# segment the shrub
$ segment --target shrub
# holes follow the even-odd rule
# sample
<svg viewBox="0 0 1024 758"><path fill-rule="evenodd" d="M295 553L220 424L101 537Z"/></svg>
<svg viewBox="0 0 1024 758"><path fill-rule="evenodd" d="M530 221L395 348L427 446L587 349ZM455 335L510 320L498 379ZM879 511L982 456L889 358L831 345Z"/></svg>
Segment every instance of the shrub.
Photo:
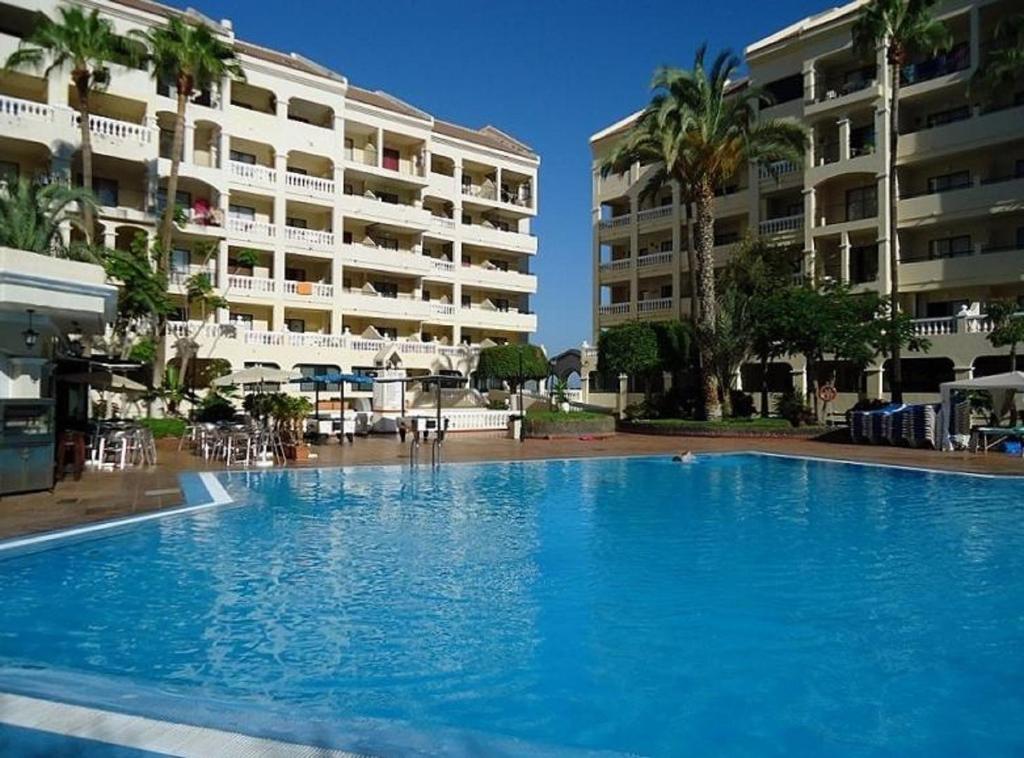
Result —
<svg viewBox="0 0 1024 758"><path fill-rule="evenodd" d="M787 420L794 427L798 427L802 424L810 423L813 419L813 414L806 404L804 397L791 390L784 393L776 400L775 409L776 414Z"/></svg>
<svg viewBox="0 0 1024 758"><path fill-rule="evenodd" d="M184 434L185 428L185 420L178 418L161 418L145 417L137 420L140 425L149 429L155 438L174 437L180 437Z"/></svg>
<svg viewBox="0 0 1024 758"><path fill-rule="evenodd" d="M229 399L216 392L209 392L198 404L195 414L195 420L202 422L211 422L226 421L235 417L237 410Z"/></svg>
<svg viewBox="0 0 1024 758"><path fill-rule="evenodd" d="M733 418L749 418L754 414L755 410L754 400L752 396L739 390L730 390L730 399Z"/></svg>

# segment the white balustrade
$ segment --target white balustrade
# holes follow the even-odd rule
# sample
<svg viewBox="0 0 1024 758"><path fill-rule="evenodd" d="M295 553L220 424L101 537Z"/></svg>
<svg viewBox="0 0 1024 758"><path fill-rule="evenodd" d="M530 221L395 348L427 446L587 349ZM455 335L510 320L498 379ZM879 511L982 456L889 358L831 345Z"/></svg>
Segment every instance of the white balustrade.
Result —
<svg viewBox="0 0 1024 758"><path fill-rule="evenodd" d="M436 271L446 273L450 273L454 271L455 267L453 262L441 259L431 258L431 268Z"/></svg>
<svg viewBox="0 0 1024 758"><path fill-rule="evenodd" d="M302 282L290 280L283 281L283 294L304 297L310 297L315 299L326 300L332 299L334 290L332 284L316 282Z"/></svg>
<svg viewBox="0 0 1024 758"><path fill-rule="evenodd" d="M599 225L600 229L608 229L620 227L628 225L631 220L631 214L625 214L620 216L600 220Z"/></svg>
<svg viewBox="0 0 1024 758"><path fill-rule="evenodd" d="M277 173L275 169L263 165L246 163L237 161L229 161L229 168L232 178L236 179L246 184L272 187L276 185L277 177Z"/></svg>
<svg viewBox="0 0 1024 758"><path fill-rule="evenodd" d="M630 313L630 303L625 302L623 303L618 303L605 305L601 305L599 308L600 315L624 315Z"/></svg>
<svg viewBox="0 0 1024 758"><path fill-rule="evenodd" d="M141 144L148 144L152 142L154 130L147 126L101 116L90 114L89 119L89 131L99 136L118 140L131 141ZM76 112L71 113L71 124L76 127L79 125L80 115Z"/></svg>
<svg viewBox="0 0 1024 758"><path fill-rule="evenodd" d="M799 230L804 227L804 213L795 215L771 219L760 222L759 227L760 234L773 234L782 232Z"/></svg>
<svg viewBox="0 0 1024 758"><path fill-rule="evenodd" d="M645 222L670 217L672 213L672 205L667 205L655 208L643 210L638 212L637 217L639 222Z"/></svg>
<svg viewBox="0 0 1024 758"><path fill-rule="evenodd" d="M8 96L0 96L0 116L29 120L48 122L54 121L54 108L50 105Z"/></svg>
<svg viewBox="0 0 1024 758"><path fill-rule="evenodd" d="M657 265L670 264L673 259L673 253L669 251L640 256L637 263L638 268L648 267Z"/></svg>
<svg viewBox="0 0 1024 758"><path fill-rule="evenodd" d="M760 165L758 169L759 178L764 179L772 178L794 172L798 170L798 166L794 162L786 160L780 160L764 165Z"/></svg>
<svg viewBox="0 0 1024 758"><path fill-rule="evenodd" d="M285 173L285 183L287 188L294 191L321 196L333 196L335 191L335 181L328 179L289 171Z"/></svg>
<svg viewBox="0 0 1024 758"><path fill-rule="evenodd" d="M456 227L456 223L453 219L435 215L431 215L431 224L435 227L440 229L443 231L454 231Z"/></svg>
<svg viewBox="0 0 1024 758"><path fill-rule="evenodd" d="M284 226L285 241L297 245L303 245L311 248L328 249L332 248L334 244L334 233L330 231L309 229L300 227Z"/></svg>
<svg viewBox="0 0 1024 758"><path fill-rule="evenodd" d="M276 292L275 281L269 278L229 274L227 278L227 285L232 294L238 294L259 295L272 294Z"/></svg>
<svg viewBox="0 0 1024 758"><path fill-rule="evenodd" d="M608 261L600 263L600 269L603 271L612 271L627 270L631 267L632 259L630 258L623 258L623 259Z"/></svg>
<svg viewBox="0 0 1024 758"><path fill-rule="evenodd" d="M431 303L431 315L446 318L454 317L455 310L454 305L447 303Z"/></svg>
<svg viewBox="0 0 1024 758"><path fill-rule="evenodd" d="M673 298L655 298L657 299L639 300L637 306L638 313L649 313L671 309L673 302Z"/></svg>
<svg viewBox="0 0 1024 758"><path fill-rule="evenodd" d="M229 231L245 236L262 238L267 237L272 238L276 237L277 231L276 225L267 222L236 216L229 216L227 227Z"/></svg>

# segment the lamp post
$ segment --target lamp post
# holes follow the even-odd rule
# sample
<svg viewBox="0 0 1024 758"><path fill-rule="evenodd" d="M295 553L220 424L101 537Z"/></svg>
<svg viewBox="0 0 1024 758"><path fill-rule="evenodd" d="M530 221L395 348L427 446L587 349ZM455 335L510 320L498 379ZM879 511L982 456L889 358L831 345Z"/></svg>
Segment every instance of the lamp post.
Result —
<svg viewBox="0 0 1024 758"><path fill-rule="evenodd" d="M33 319L34 309L27 309L28 319L28 328L22 332L25 346L29 351L33 350L38 341L39 333L33 329Z"/></svg>
<svg viewBox="0 0 1024 758"><path fill-rule="evenodd" d="M519 399L520 429L520 441L525 442L525 411L523 397L524 370L523 369L523 357L522 346L518 352L518 361L519 385L518 389Z"/></svg>

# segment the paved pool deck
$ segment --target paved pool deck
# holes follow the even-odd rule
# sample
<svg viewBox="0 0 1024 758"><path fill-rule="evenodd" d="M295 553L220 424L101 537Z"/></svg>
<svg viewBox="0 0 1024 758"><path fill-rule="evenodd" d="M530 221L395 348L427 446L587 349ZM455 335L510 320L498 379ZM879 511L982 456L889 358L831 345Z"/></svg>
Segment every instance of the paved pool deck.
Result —
<svg viewBox="0 0 1024 758"><path fill-rule="evenodd" d="M629 455L668 454L689 449L695 453L756 451L961 472L1024 476L1024 459L1003 454L942 453L936 451L781 438L669 437L621 433L604 439L510 440L501 435L473 434L453 434L445 444L445 461L489 461ZM0 498L0 539L8 538L178 507L185 501L179 475L185 472L226 470L221 463L205 461L186 451L177 451L177 440L160 440L158 466L121 472L87 471L78 482L69 477L58 484L53 491ZM315 447L317 458L291 466L338 466L380 464L408 465L409 446L389 437L357 439L353 445L332 443ZM421 447L420 462L429 466L430 444Z"/></svg>

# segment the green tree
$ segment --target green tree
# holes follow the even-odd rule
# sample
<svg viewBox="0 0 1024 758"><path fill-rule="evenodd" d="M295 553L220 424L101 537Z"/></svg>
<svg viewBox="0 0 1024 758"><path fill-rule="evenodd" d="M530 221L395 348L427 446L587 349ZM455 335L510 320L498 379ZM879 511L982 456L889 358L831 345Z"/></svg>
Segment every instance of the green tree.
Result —
<svg viewBox="0 0 1024 758"><path fill-rule="evenodd" d="M517 391L521 383L532 380L541 381L547 378L550 369L547 357L539 346L527 344L506 344L484 348L480 351L476 371L477 378L488 380L492 379L507 382L512 393Z"/></svg>
<svg viewBox="0 0 1024 758"><path fill-rule="evenodd" d="M61 234L61 225L66 222L72 226L84 231L78 209L93 211L96 206L92 192L83 188L73 188L61 183L35 181L22 177L18 181L0 186L0 245L47 255L92 261L94 253L88 245L67 245Z"/></svg>
<svg viewBox="0 0 1024 758"><path fill-rule="evenodd" d="M971 78L970 89L972 94L977 93L986 101L996 100L1001 93L1016 92L1024 85L1024 12L1002 17L995 27L990 49Z"/></svg>
<svg viewBox="0 0 1024 758"><path fill-rule="evenodd" d="M889 152L888 159L890 298L895 307L890 310L894 320L899 310L898 205L897 184L897 165L899 130L899 97L903 67L914 54L934 54L950 46L951 38L945 25L934 18L933 11L937 0L871 0L864 9L852 28L853 47L863 54L874 56L879 49L883 50L889 70ZM902 366L899 346L893 343L891 381L892 399L897 402L902 401Z"/></svg>
<svg viewBox="0 0 1024 758"><path fill-rule="evenodd" d="M151 334L153 323L171 311L171 304L167 289L167 276L154 268L145 233L140 232L133 238L128 250L106 250L104 258L104 265L108 278L119 284L117 313L112 330L113 345L123 358L132 357L150 362L155 359L155 344L150 337L139 337L144 334Z"/></svg>
<svg viewBox="0 0 1024 758"><path fill-rule="evenodd" d="M598 371L615 376L623 374L645 380L645 390L649 389L651 374L662 366L657 333L652 323L641 321L634 321L611 327L600 334L598 342Z"/></svg>
<svg viewBox="0 0 1024 758"><path fill-rule="evenodd" d="M988 304L987 311L989 317L993 323L993 329L988 335L989 342L995 347L1010 347L1009 360L1010 371L1017 371L1017 347L1019 343L1024 342L1024 316L1015 302L1011 301L996 301Z"/></svg>
<svg viewBox="0 0 1024 758"><path fill-rule="evenodd" d="M176 91L177 105L171 152L171 166L166 189L166 203L159 236L160 254L159 268L166 272L168 268L176 206L175 201L182 155L187 104L197 92L211 89L227 78L242 80L244 75L232 46L218 38L207 25L190 23L173 15L166 25L147 30L135 30L132 35L145 46L153 77L159 82L173 83Z"/></svg>
<svg viewBox="0 0 1024 758"><path fill-rule="evenodd" d="M91 133L89 128L91 95L106 88L109 81L108 63L115 60L138 59L138 48L116 35L110 20L101 17L97 9L87 12L80 7L75 5L58 8L60 18L56 22L41 12L33 31L19 43L19 48L7 58L6 67L10 69L35 68L49 60L45 73L48 77L54 70L70 67L70 77L78 96L79 123L81 144L83 187L92 191L92 156ZM84 230L87 240L91 241L94 230L94 205L84 205L82 209L85 221Z"/></svg>
<svg viewBox="0 0 1024 758"><path fill-rule="evenodd" d="M717 320L715 274L712 250L714 243L714 199L716 190L733 178L747 162L789 160L801 164L806 150L807 132L796 122L757 118L759 106L769 98L759 87L731 85L741 61L727 50L717 55L709 70L705 64L706 46L700 46L691 69L665 68L656 71L652 84L654 94L650 103L602 166L602 174L626 171L635 163L656 165L640 195L649 197L671 182L680 186L683 198L695 206L695 247L698 311L696 333L700 354L704 415L713 420L721 417L713 350Z"/></svg>

